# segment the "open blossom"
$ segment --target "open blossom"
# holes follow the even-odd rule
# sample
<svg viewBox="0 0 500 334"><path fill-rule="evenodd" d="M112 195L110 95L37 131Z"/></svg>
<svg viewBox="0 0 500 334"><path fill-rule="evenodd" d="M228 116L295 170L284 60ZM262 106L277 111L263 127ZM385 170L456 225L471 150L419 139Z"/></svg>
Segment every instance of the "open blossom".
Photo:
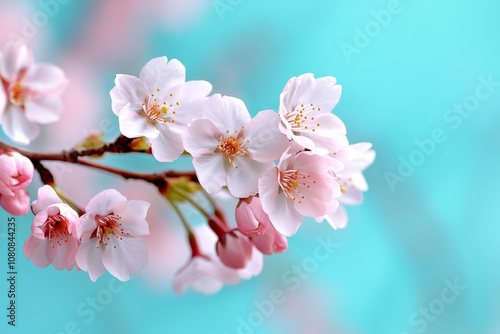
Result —
<svg viewBox="0 0 500 334"><path fill-rule="evenodd" d="M74 267L76 254L79 246L79 241L76 236L76 228L79 218L77 212L67 205L62 202L52 187L45 185L38 190L38 198L32 203L32 209L35 215L31 230L32 234L27 239L24 246L24 251L27 257L37 266L43 268L51 264L58 270L66 269L70 270Z"/></svg>
<svg viewBox="0 0 500 334"><path fill-rule="evenodd" d="M103 191L90 200L85 209L86 213L80 219L80 224L78 230L78 235L81 240L81 244L76 257L78 266L89 273L90 278L95 281L107 270L114 276L123 281L129 280L131 275L137 275L142 268L147 264L147 248L140 236L149 234L148 224L145 220L150 203L139 200L128 200L116 190L109 189Z"/></svg>
<svg viewBox="0 0 500 334"><path fill-rule="evenodd" d="M268 214L271 221L277 231L286 236L294 235L302 223L303 216L312 217L321 217L336 210L338 206L336 198L340 196L340 189L331 171L340 171L343 165L330 157L316 155L311 151L303 151L296 153L291 147L283 155L277 167L269 169L259 180L259 194L264 211Z"/></svg>
<svg viewBox="0 0 500 334"><path fill-rule="evenodd" d="M277 231L272 224L268 215L264 211L259 197L251 197L244 199L240 199L235 211L235 216L239 231L244 235L250 237L251 242L256 246L258 250L265 254L270 255L274 253L286 251L288 244L286 237Z"/></svg>
<svg viewBox="0 0 500 334"><path fill-rule="evenodd" d="M28 213L30 205L30 198L25 188L29 186L32 180L34 169L33 165L29 159L22 155L16 152L8 152L0 154L0 206L2 207L8 212L15 215L24 215Z"/></svg>
<svg viewBox="0 0 500 334"><path fill-rule="evenodd" d="M272 166L274 161L288 148L288 141L285 136L278 131L279 118L277 114L270 110L261 111L252 120L244 102L237 98L215 94L209 98L203 113L203 118L194 121L185 136L185 148L193 157L193 162L200 184L211 194L218 192L226 185L233 196L243 198L256 194L258 190L257 182L261 174Z"/></svg>
<svg viewBox="0 0 500 334"><path fill-rule="evenodd" d="M286 85L280 96L279 114L281 119L280 129L287 137L303 147L321 155L325 155L329 153L337 150L347 145L346 128L342 121L338 117L331 113L333 109L339 102L342 90L341 86L336 84L336 79L332 77L324 77L315 79L313 74L304 74L298 77L294 77L289 80Z"/></svg>
<svg viewBox="0 0 500 334"><path fill-rule="evenodd" d="M372 143L356 143L348 146L330 155L344 164L344 168L339 172L336 173L337 181L340 185L341 195L338 199L340 203L338 210L331 214L325 216L326 220L335 228L343 228L347 225L348 217L344 205L356 205L362 203L363 199L363 192L368 190L368 185L364 176L363 171L372 164L375 158L375 151L371 149Z"/></svg>
<svg viewBox="0 0 500 334"><path fill-rule="evenodd" d="M202 108L212 88L211 84L205 81L185 81L185 67L176 58L168 61L167 57L159 57L151 60L143 67L138 78L130 75L116 75L115 86L110 93L112 100L112 110L119 118L120 131L125 137L133 138L145 136L151 142L153 155L158 161L169 162L176 160L184 151L181 133L185 131L187 126L195 118L200 117Z"/></svg>
<svg viewBox="0 0 500 334"><path fill-rule="evenodd" d="M215 253L215 246L217 241L217 237L213 231L206 225L195 227L194 232L197 239L200 253L194 254L188 262L176 274L173 281L173 289L178 293L184 293L186 289L190 287L196 291L207 294L213 294L220 290L224 284L235 284L241 281L241 279L248 279L259 274L263 266L263 255L256 248L252 247L251 257L244 268L240 269L235 269L225 266L220 259Z"/></svg>
<svg viewBox="0 0 500 334"><path fill-rule="evenodd" d="M30 51L23 43L8 43L2 51L0 57L0 75L1 79L0 92L0 122L6 135L16 142L27 144L39 135L39 128L37 123L42 124L52 123L59 120L63 105L60 96L66 85L67 81L62 70L54 65L41 63L34 63Z"/></svg>

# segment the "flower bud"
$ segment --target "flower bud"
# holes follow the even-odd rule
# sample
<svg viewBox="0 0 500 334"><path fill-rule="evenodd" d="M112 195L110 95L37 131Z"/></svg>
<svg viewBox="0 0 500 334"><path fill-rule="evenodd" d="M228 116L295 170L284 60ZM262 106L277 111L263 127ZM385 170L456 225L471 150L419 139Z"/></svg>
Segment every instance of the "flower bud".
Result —
<svg viewBox="0 0 500 334"><path fill-rule="evenodd" d="M228 267L235 269L241 269L245 267L252 256L253 246L248 237L244 236L238 230L233 230L220 237L216 247L217 253L222 263Z"/></svg>
<svg viewBox="0 0 500 334"><path fill-rule="evenodd" d="M270 254L284 252L288 247L288 243L286 237L280 233L271 225L263 235L250 238L252 242L259 251L267 255L272 255Z"/></svg>
<svg viewBox="0 0 500 334"><path fill-rule="evenodd" d="M0 205L9 213L17 215L26 215L29 209L29 196L25 189L31 183L33 175L34 169L33 165L29 159L22 155L16 152L9 152L0 154Z"/></svg>
<svg viewBox="0 0 500 334"><path fill-rule="evenodd" d="M270 224L267 214L263 211L261 203L259 197L250 197L245 199L240 199L235 211L235 217L238 229L243 235L250 237L259 236L265 233L267 229Z"/></svg>

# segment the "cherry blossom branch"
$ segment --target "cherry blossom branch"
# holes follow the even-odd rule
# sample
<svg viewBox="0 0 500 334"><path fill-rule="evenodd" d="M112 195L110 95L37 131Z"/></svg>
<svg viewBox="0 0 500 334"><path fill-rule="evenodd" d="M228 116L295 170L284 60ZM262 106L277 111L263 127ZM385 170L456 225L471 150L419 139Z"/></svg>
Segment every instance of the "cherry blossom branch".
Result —
<svg viewBox="0 0 500 334"><path fill-rule="evenodd" d="M166 186L166 180L171 178L186 177L195 182L198 182L195 171L180 172L174 171L167 171L160 173L139 173L120 169L104 165L85 159L81 157L88 156L102 155L106 152L126 153L139 152L131 150L127 151L123 145L129 139L120 135L114 143L106 144L96 149L78 150L64 151L60 153L42 153L21 149L7 144L0 141L0 149L16 151L29 159L34 163L35 167L40 166L39 161L56 161L72 163L81 165L108 172L122 177L126 179L137 179L152 183L159 187ZM43 183L53 182L53 178L46 168L37 168L42 178L47 178Z"/></svg>

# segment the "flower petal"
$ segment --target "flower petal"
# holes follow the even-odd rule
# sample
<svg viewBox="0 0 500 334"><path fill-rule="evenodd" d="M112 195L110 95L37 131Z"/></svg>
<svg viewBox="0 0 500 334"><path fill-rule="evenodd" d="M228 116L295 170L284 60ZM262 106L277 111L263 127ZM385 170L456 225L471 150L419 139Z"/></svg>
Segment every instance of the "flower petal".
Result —
<svg viewBox="0 0 500 334"><path fill-rule="evenodd" d="M315 84L314 89L310 90L306 98L311 102L315 104L315 106L319 107L326 112L331 112L338 103L340 99L342 91L342 86L337 84L336 78L329 76L317 78Z"/></svg>
<svg viewBox="0 0 500 334"><path fill-rule="evenodd" d="M212 91L212 85L206 81L189 81L171 88L169 91L173 94L173 98L180 104L176 108L176 113L175 122L181 124L191 124L194 120L202 117L203 108L208 100L207 95Z"/></svg>
<svg viewBox="0 0 500 334"><path fill-rule="evenodd" d="M329 152L334 152L348 145L348 141L346 135L346 128L343 122L336 115L330 114L324 114L316 117L314 121L321 125L316 127L314 132L312 131L300 131L300 135L310 138L314 143L316 148L320 148L325 149Z"/></svg>
<svg viewBox="0 0 500 334"><path fill-rule="evenodd" d="M2 57L0 63L0 74L3 78L9 82L15 81L18 77L20 71L27 68L28 66L32 64L32 54L30 50L23 43L17 42L13 42L8 44L2 51Z"/></svg>
<svg viewBox="0 0 500 334"><path fill-rule="evenodd" d="M48 245L49 242L48 239L39 239L32 236L29 236L24 245L24 252L27 258L31 260L37 267L44 268L48 266L52 262L48 258L46 252L46 248L51 246Z"/></svg>
<svg viewBox="0 0 500 334"><path fill-rule="evenodd" d="M220 154L204 149L199 149L193 159L193 164L200 183L202 186L208 193L213 194L219 192L226 183L227 176L224 157Z"/></svg>
<svg viewBox="0 0 500 334"><path fill-rule="evenodd" d="M195 155L198 149L205 149L215 151L217 147L219 142L219 138L222 136L222 132L218 129L216 127L212 121L208 119L196 119L189 128L184 136L184 147L190 154Z"/></svg>
<svg viewBox="0 0 500 334"><path fill-rule="evenodd" d="M63 71L58 67L52 64L38 63L30 65L21 81L22 85L38 95L43 95L52 94L57 95L62 93L67 84L67 80Z"/></svg>
<svg viewBox="0 0 500 334"><path fill-rule="evenodd" d="M129 108L133 110L142 110L142 105L148 97L148 93L145 88L144 85L140 79L134 76L122 74L118 74L115 79L115 87L109 92L112 100L112 109L115 115L119 116L123 108L128 104L130 104Z"/></svg>
<svg viewBox="0 0 500 334"><path fill-rule="evenodd" d="M38 125L35 123L28 121L24 115L23 111L14 105L10 104L7 109L4 115L2 126L4 131L6 135L16 142L23 144L29 144L31 140L32 140L38 136L40 131Z"/></svg>
<svg viewBox="0 0 500 334"><path fill-rule="evenodd" d="M238 198L245 198L258 193L258 181L263 172L275 165L271 162L267 163L262 163L249 159L248 157L236 156L234 159L234 165L229 166L227 173L227 185L229 190L232 195Z"/></svg>
<svg viewBox="0 0 500 334"><path fill-rule="evenodd" d="M6 104L7 106L7 97L4 89L2 87L0 90L0 124L2 123L3 113L4 115ZM1 54L0 56L1 58ZM1 59L0 61L1 63Z"/></svg>
<svg viewBox="0 0 500 334"><path fill-rule="evenodd" d="M157 138L160 132L150 123L148 118L144 114L144 116L141 115L128 104L120 111L119 118L119 122L120 132L125 136L129 138L136 138L144 136L144 137L152 139Z"/></svg>
<svg viewBox="0 0 500 334"><path fill-rule="evenodd" d="M32 209L35 214L37 214L42 211L48 208L51 204L63 203L63 202L56 193L52 187L48 185L45 185L38 189L37 200L33 201L32 205Z"/></svg>
<svg viewBox="0 0 500 334"><path fill-rule="evenodd" d="M181 135L176 131L172 129L173 127L168 124L163 124L158 126L159 134L156 138L152 139L152 154L158 161L163 162L171 162L176 160L184 151L183 143Z"/></svg>
<svg viewBox="0 0 500 334"><path fill-rule="evenodd" d="M306 103L309 101L304 101L303 99L311 89L313 89L315 83L314 80L314 75L310 73L300 75L299 77L294 77L290 79L285 86L280 96L280 108L279 110L280 114L286 114L287 112L291 112L296 105L302 103Z"/></svg>
<svg viewBox="0 0 500 334"><path fill-rule="evenodd" d="M294 208L293 203L282 193L277 199L274 205L274 211L269 213L269 217L273 225L278 232L286 236L290 236L294 235L302 223L302 217Z"/></svg>
<svg viewBox="0 0 500 334"><path fill-rule="evenodd" d="M144 201L140 200L131 200L124 202L117 202L114 207L113 212L121 217L122 229L123 227L124 231L132 236L136 237L149 234L149 227L145 219L146 219L147 214L150 204Z"/></svg>
<svg viewBox="0 0 500 334"><path fill-rule="evenodd" d="M25 215L29 212L30 204L30 197L28 192L23 189L15 191L13 196L9 196L3 195L0 196L0 206L4 208L8 212L14 215Z"/></svg>
<svg viewBox="0 0 500 334"><path fill-rule="evenodd" d="M55 96L43 96L37 99L25 100L25 116L29 121L44 124L54 123L60 119L63 109L63 105L62 101L59 97Z"/></svg>
<svg viewBox="0 0 500 334"><path fill-rule="evenodd" d="M94 239L82 240L81 244L77 252L76 258L76 262L79 268L83 270L88 272L91 280L95 282L106 270L102 262L102 246L99 246L97 242L97 238L92 238Z"/></svg>
<svg viewBox="0 0 500 334"><path fill-rule="evenodd" d="M85 208L86 213L95 212L100 215L106 215L112 213L112 211L117 202L127 201L126 197L114 189L108 189L99 193L91 199Z"/></svg>
<svg viewBox="0 0 500 334"><path fill-rule="evenodd" d="M185 67L179 60L175 59L168 61L168 58L164 56L152 59L142 68L139 78L144 84L146 89L150 91L146 93L153 93L157 91L157 88L160 88L160 91L166 91L175 86L184 83L185 79Z"/></svg>
<svg viewBox="0 0 500 334"><path fill-rule="evenodd" d="M80 217L76 230L77 230L77 237L82 240L90 239L90 238L97 227L96 217L97 213L95 212L88 212Z"/></svg>
<svg viewBox="0 0 500 334"><path fill-rule="evenodd" d="M328 217L330 219L326 219L331 226L335 229L341 229L346 227L347 225L348 220L348 216L344 206L340 205L336 211L332 214L329 214Z"/></svg>
<svg viewBox="0 0 500 334"><path fill-rule="evenodd" d="M226 96L222 96L219 94L213 94L208 100L205 106L203 114L204 117L210 119L220 131L224 132L229 131L228 133L233 134L237 133L246 125L250 122L251 118L247 108L242 100L234 97Z"/></svg>
<svg viewBox="0 0 500 334"><path fill-rule="evenodd" d="M268 170L262 173L261 177L259 178L258 183L259 196L261 200L263 210L268 214L275 210L275 205L278 199L279 187L278 179L279 175L278 169L275 167L273 167Z"/></svg>
<svg viewBox="0 0 500 334"><path fill-rule="evenodd" d="M102 262L106 269L115 277L122 281L127 281L130 279L130 275L137 275L142 268L147 264L148 260L147 248L143 240L138 238L130 238L125 236L121 239L115 238L117 237L111 234L109 242L102 255Z"/></svg>
<svg viewBox="0 0 500 334"><path fill-rule="evenodd" d="M76 254L78 250L79 243L77 239L73 237L68 237L67 242L64 242L60 245L56 245L55 248L57 250L56 255L52 263L54 267L58 270L66 269L71 270L74 266L76 262L75 257L76 259Z"/></svg>
<svg viewBox="0 0 500 334"><path fill-rule="evenodd" d="M280 118L278 114L271 110L265 110L258 113L244 129L245 139L249 141L247 147L252 159L262 162L276 161L289 146L289 142L285 135L279 131Z"/></svg>

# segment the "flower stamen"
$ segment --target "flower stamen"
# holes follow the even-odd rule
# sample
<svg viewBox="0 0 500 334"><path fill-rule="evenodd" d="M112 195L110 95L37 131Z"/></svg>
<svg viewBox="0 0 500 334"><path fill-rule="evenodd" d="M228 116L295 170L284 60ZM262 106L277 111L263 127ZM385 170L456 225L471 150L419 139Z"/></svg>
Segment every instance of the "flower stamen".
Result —
<svg viewBox="0 0 500 334"><path fill-rule="evenodd" d="M44 234L45 238L48 238L50 243L52 244L52 248L55 248L56 245L62 245L62 241L67 244L68 240L68 236L72 234L68 231L69 222L67 218L60 214L54 215L49 215L44 225Z"/></svg>
<svg viewBox="0 0 500 334"><path fill-rule="evenodd" d="M244 141L244 137L238 138L231 136L226 137L221 135L217 149L220 150L224 154L225 154L229 162L236 168L238 168L234 162L234 157L238 155L248 155L249 153L244 144L250 141ZM229 133L229 131L226 132Z"/></svg>

